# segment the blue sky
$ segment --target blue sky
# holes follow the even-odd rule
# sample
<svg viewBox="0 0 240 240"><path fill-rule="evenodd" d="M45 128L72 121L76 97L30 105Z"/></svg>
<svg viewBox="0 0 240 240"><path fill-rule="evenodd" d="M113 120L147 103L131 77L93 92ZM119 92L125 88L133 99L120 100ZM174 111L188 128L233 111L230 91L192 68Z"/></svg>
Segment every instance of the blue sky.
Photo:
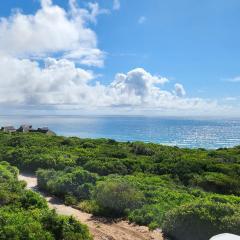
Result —
<svg viewBox="0 0 240 240"><path fill-rule="evenodd" d="M240 91L240 63L239 59L240 51L239 45L240 39L239 25L240 21L240 2L236 0L204 0L200 1L186 0L140 0L119 0L120 5L118 9L113 9L113 0L97 0L102 13L97 15L94 21L86 21L85 26L95 33L97 41L96 48L102 51L105 55L102 66L96 65L83 64L77 59L72 60L76 66L87 71L91 70L95 74L90 84L94 85L98 80L102 86L110 86L116 77L117 72L126 74L135 69L143 69L152 76L167 77L168 82L161 86L162 90L173 93L175 84L180 84L187 94L181 94L185 98L217 101L217 105L228 105L235 116L239 109ZM13 13L13 9L21 9L21 15L34 15L41 7L39 0L9 0L0 2L0 16L9 20ZM67 0L53 0L51 5L56 5L69 12L69 4ZM88 9L88 3L95 1L77 0L78 8ZM44 57L33 60L41 63L45 58L58 56L58 50L51 54L47 52ZM33 61L32 56L13 56L19 59L26 58ZM132 105L124 100L118 105ZM43 102L34 100L39 106ZM148 107L144 106L144 110L154 103L149 102ZM27 105L28 103L20 101L20 104ZM104 107L112 107L105 103ZM150 83L154 86L160 83ZM62 105L69 105L69 103L62 103ZM123 88L130 90L128 86ZM54 105L60 105L54 101ZM171 109L174 104L167 108ZM131 72L128 77L131 79ZM124 84L129 80L125 80Z"/></svg>

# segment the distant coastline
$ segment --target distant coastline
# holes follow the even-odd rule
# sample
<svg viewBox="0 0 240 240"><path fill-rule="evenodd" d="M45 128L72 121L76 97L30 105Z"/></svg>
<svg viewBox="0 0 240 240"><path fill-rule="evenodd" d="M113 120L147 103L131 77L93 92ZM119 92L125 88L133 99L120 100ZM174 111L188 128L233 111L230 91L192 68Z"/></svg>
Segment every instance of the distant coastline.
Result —
<svg viewBox="0 0 240 240"><path fill-rule="evenodd" d="M23 124L31 124L36 128L40 128L46 126L58 135L69 136L77 136L83 138L107 138L125 142L130 141L138 141L159 143L164 145L177 146L183 148L202 148L213 149L225 147L232 147L240 144L240 119L201 119L179 118L132 116L66 116L31 115L26 115L22 116L18 115L6 115L4 116L0 116L0 126L19 126Z"/></svg>

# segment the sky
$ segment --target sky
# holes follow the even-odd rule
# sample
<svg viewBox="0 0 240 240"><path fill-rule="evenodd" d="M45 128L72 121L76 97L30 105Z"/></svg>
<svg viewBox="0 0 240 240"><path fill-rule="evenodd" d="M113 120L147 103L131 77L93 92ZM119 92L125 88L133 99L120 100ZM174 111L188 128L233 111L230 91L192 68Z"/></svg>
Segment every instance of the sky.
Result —
<svg viewBox="0 0 240 240"><path fill-rule="evenodd" d="M16 113L23 112L77 114L85 113L166 115L189 116L193 115L206 116L240 116L240 63L239 59L240 51L239 45L240 35L239 25L240 21L240 0L167 0L68 0L9 0L0 2L0 110L5 113Z"/></svg>

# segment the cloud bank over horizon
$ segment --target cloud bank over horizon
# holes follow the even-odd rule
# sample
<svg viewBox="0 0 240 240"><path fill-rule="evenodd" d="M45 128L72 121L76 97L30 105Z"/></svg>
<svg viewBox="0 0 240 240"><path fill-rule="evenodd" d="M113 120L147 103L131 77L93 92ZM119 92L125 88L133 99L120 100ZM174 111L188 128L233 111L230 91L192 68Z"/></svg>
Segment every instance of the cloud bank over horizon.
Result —
<svg viewBox="0 0 240 240"><path fill-rule="evenodd" d="M59 109L82 109L109 108L113 113L118 109L130 108L134 110L169 111L207 112L220 111L229 107L220 106L215 100L188 97L184 86L180 83L176 83L172 89L166 90L165 85L169 82L168 78L153 74L142 68L137 67L125 73L118 72L109 84L104 84L98 81L98 77L94 71L94 67L104 67L105 52L98 47L97 35L90 26L96 23L98 14L108 14L110 10L101 9L97 3L89 3L85 9L77 6L76 1L69 0L69 11L53 4L51 0L41 0L41 7L34 15L26 15L19 11L15 11L11 16L0 19L0 74L1 78L0 95L0 106L36 106L43 109L49 107ZM120 7L120 1L114 1L113 9L117 11Z"/></svg>

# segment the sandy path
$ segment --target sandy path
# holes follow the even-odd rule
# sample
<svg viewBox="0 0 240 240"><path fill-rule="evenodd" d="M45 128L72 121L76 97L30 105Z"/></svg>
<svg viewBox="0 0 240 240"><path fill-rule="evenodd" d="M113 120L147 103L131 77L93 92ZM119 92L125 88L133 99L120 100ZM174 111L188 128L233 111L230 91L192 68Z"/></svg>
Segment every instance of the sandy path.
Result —
<svg viewBox="0 0 240 240"><path fill-rule="evenodd" d="M91 233L94 237L94 240L163 240L162 235L159 231L149 231L147 227L133 225L128 223L127 221L122 221L110 223L103 219L97 219L90 214L86 213L65 205L58 199L54 197L50 197L45 195L45 194L40 192L41 195L44 196L47 201L50 208L55 209L58 214L64 215L73 216L81 222L85 224L89 227ZM19 174L19 180L24 180L27 184L27 188L32 190L37 191L37 179L35 176L31 176L26 174Z"/></svg>

